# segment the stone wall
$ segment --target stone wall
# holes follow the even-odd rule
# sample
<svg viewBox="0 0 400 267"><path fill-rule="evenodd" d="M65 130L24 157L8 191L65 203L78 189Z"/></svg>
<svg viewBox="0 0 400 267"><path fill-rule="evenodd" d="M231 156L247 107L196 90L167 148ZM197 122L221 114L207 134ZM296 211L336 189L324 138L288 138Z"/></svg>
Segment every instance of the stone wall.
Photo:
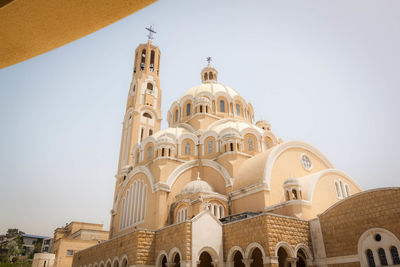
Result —
<svg viewBox="0 0 400 267"><path fill-rule="evenodd" d="M298 244L303 244L309 248L312 251L310 234L308 221L272 214L264 214L261 215L231 223L224 225L224 231L223 235L224 241L224 260L227 261L229 250L234 246L239 246L245 252L249 244L256 242L260 244L264 249L266 256L275 256L275 249L277 244L282 241L287 242L292 247L293 251Z"/></svg>
<svg viewBox="0 0 400 267"><path fill-rule="evenodd" d="M77 267L96 263L100 264L101 260L105 263L109 260L113 261L114 257L118 257L120 262L125 254L127 256L129 265L153 265L154 263L155 232L148 230L138 230L110 240L76 253L73 260L73 266Z"/></svg>
<svg viewBox="0 0 400 267"><path fill-rule="evenodd" d="M288 243L293 249L293 251L298 244L304 244L312 251L311 237L310 234L309 222L304 220L276 215L268 214L266 216L268 242L269 252L270 255L274 255L276 246L279 242L283 241Z"/></svg>
<svg viewBox="0 0 400 267"><path fill-rule="evenodd" d="M338 203L319 216L325 247L327 257L333 257L358 254L358 242L361 235L369 229L375 227L384 228L390 231L400 239L400 188L388 188L384 189L377 189L360 193L352 196Z"/></svg>
<svg viewBox="0 0 400 267"><path fill-rule="evenodd" d="M191 222L186 222L166 227L156 232L155 258L156 258L163 249L168 254L173 248L178 248L182 255L182 260L191 260ZM167 260L172 260L171 258Z"/></svg>

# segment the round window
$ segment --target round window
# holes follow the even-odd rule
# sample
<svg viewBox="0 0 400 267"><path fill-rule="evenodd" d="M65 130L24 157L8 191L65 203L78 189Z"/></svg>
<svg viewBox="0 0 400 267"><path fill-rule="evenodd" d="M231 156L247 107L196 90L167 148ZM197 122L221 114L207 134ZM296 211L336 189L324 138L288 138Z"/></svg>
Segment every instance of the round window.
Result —
<svg viewBox="0 0 400 267"><path fill-rule="evenodd" d="M312 165L311 161L307 155L302 155L301 159L302 163L302 165L303 165L305 169L310 170L312 169Z"/></svg>
<svg viewBox="0 0 400 267"><path fill-rule="evenodd" d="M375 236L375 240L378 242L381 241L381 235L380 234L376 234Z"/></svg>

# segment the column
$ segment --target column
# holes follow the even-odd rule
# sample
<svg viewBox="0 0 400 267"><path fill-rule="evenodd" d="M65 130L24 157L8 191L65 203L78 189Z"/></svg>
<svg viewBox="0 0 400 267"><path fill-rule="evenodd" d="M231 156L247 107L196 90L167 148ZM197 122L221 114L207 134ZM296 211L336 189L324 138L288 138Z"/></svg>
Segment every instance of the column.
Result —
<svg viewBox="0 0 400 267"><path fill-rule="evenodd" d="M278 267L279 265L278 256L266 256L264 257L263 258L263 266L266 267Z"/></svg>
<svg viewBox="0 0 400 267"><path fill-rule="evenodd" d="M289 262L290 266L291 267L296 267L296 263L298 259L299 258L289 258L288 256L287 261Z"/></svg>
<svg viewBox="0 0 400 267"><path fill-rule="evenodd" d="M250 267L252 262L253 262L253 259L242 259L242 261L245 265L245 267Z"/></svg>

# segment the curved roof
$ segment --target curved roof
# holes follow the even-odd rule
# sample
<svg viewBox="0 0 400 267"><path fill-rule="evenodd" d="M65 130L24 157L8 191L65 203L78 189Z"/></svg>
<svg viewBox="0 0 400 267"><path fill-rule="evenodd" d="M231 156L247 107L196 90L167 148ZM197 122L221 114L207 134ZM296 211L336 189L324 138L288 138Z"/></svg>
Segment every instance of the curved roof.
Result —
<svg viewBox="0 0 400 267"><path fill-rule="evenodd" d="M236 130L240 133L244 130L250 128L262 135L263 131L262 129L248 122L234 119L223 119L225 120L220 120L210 125L208 129L206 130L212 130L218 133L219 133L228 128L232 128Z"/></svg>
<svg viewBox="0 0 400 267"><path fill-rule="evenodd" d="M193 97L195 97L202 94L206 94L215 95L219 93L224 93L228 94L231 98L233 98L237 96L240 96L236 90L232 88L219 83L204 83L197 86L193 87L188 90L180 97L178 101L180 101L188 96Z"/></svg>
<svg viewBox="0 0 400 267"><path fill-rule="evenodd" d="M189 182L182 190L181 194L185 194L190 193L192 194L206 192L214 192L214 190L211 185L204 181L199 178L197 178L197 180Z"/></svg>
<svg viewBox="0 0 400 267"><path fill-rule="evenodd" d="M40 0L30 1L19 1L7 0L5 1L0 1L0 20L2 24L0 31L2 42L0 42L0 69L28 59L44 53L81 38L115 22L155 2L155 0L134 0L130 1L122 0L105 1L92 0L80 1L59 0L55 1Z"/></svg>

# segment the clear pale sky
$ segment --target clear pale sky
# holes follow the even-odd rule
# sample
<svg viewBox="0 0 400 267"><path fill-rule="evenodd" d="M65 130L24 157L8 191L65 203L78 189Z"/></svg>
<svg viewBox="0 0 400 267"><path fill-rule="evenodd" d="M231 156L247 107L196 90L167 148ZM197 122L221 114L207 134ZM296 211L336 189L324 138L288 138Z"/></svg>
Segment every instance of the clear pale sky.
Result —
<svg viewBox="0 0 400 267"><path fill-rule="evenodd" d="M372 1L368 0L304 1L259 1L165 0L154 4L118 22L86 37L40 56L7 68L0 70L0 234L12 227L34 234L52 235L55 228L72 221L103 223L108 230L110 217L124 111L133 68L134 50L138 44L146 42L146 26L154 23L157 33L154 42L162 51L160 79L162 88L163 128L167 127L166 114L171 103L191 87L200 84L200 71L206 64L205 57L211 56L219 73L219 81L236 89L245 99L253 104L257 119L265 119L271 122L273 132L284 140L302 140L316 147L330 159L334 166L350 175L364 189L399 185L400 116L400 0Z"/></svg>

